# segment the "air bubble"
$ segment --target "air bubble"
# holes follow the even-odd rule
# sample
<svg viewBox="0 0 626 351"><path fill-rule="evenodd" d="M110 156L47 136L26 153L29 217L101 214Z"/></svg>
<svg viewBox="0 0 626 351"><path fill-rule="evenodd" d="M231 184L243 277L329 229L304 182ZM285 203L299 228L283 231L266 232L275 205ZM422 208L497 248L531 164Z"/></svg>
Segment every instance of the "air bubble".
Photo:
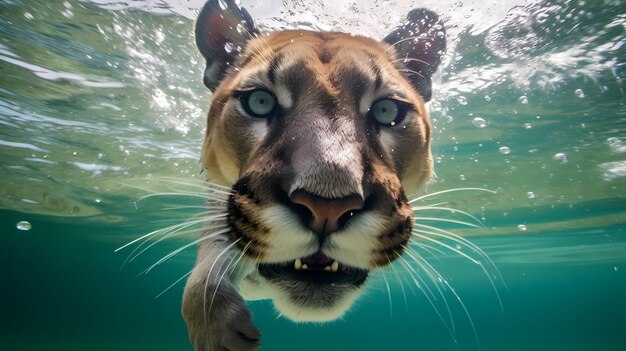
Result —
<svg viewBox="0 0 626 351"><path fill-rule="evenodd" d="M510 148L506 146L503 146L498 149L501 154L506 155L510 154L511 150Z"/></svg>
<svg viewBox="0 0 626 351"><path fill-rule="evenodd" d="M557 161L558 162L563 164L568 162L568 159L566 154L564 153L557 153L553 155L553 160Z"/></svg>
<svg viewBox="0 0 626 351"><path fill-rule="evenodd" d="M528 100L527 96L524 95L519 97L518 101L523 104L528 104Z"/></svg>
<svg viewBox="0 0 626 351"><path fill-rule="evenodd" d="M32 227L31 223L27 221L20 221L16 224L16 228L19 230L24 231L29 231Z"/></svg>
<svg viewBox="0 0 626 351"><path fill-rule="evenodd" d="M463 96L459 96L457 99L458 103L461 105L467 105L467 101L465 97Z"/></svg>
<svg viewBox="0 0 626 351"><path fill-rule="evenodd" d="M30 20L34 19L34 17L31 13L27 12L26 11L23 15L26 19Z"/></svg>
<svg viewBox="0 0 626 351"><path fill-rule="evenodd" d="M233 51L234 47L232 43L226 42L228 43L224 44L224 49L226 52L227 53L231 53Z"/></svg>
<svg viewBox="0 0 626 351"><path fill-rule="evenodd" d="M441 111L442 107L441 103L437 101L433 101L431 105L433 111Z"/></svg>
<svg viewBox="0 0 626 351"><path fill-rule="evenodd" d="M528 229L526 225L522 224L520 224L517 226L518 230L519 230L523 232L527 231L527 229Z"/></svg>
<svg viewBox="0 0 626 351"><path fill-rule="evenodd" d="M240 24L237 24L236 29L239 34L243 34L246 31L245 28L242 23L238 23Z"/></svg>
<svg viewBox="0 0 626 351"><path fill-rule="evenodd" d="M223 0L219 0L218 2L221 9L223 10L227 10L228 6L228 4Z"/></svg>
<svg viewBox="0 0 626 351"><path fill-rule="evenodd" d="M584 98L585 96L584 91L581 89L576 89L575 91L575 95L579 98Z"/></svg>
<svg viewBox="0 0 626 351"><path fill-rule="evenodd" d="M536 194L535 193L531 191L532 192L527 192L527 196L529 199L533 199L536 198Z"/></svg>
<svg viewBox="0 0 626 351"><path fill-rule="evenodd" d="M525 129L531 129L532 127L533 126L529 123L526 123L523 125Z"/></svg>
<svg viewBox="0 0 626 351"><path fill-rule="evenodd" d="M486 120L480 117L475 117L472 121L472 123L475 127L482 128L486 127L487 123Z"/></svg>

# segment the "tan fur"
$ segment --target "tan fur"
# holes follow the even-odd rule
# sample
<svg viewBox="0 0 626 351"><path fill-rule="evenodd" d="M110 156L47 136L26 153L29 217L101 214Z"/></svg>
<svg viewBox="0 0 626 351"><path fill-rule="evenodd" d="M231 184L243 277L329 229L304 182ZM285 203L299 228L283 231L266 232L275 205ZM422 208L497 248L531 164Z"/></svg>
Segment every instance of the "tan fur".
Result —
<svg viewBox="0 0 626 351"><path fill-rule="evenodd" d="M243 66L238 74L231 75L214 94L207 120L207 132L202 150L202 162L212 181L231 187L245 165L239 161L249 158L249 155L236 155L240 148L233 143L242 143L234 126L224 125L231 122L223 111L233 91L246 73L262 71L269 63L274 54L288 47L285 51L299 59L305 60L315 74L312 78L330 97L337 98L337 87L331 82L346 76L342 73L355 65L354 59L357 55L364 59L375 58L375 64L381 67L385 83L406 94L406 99L416 106L413 127L405 138L412 143L400 143L398 153L412 156L408 159L390 160L397 163L399 176L411 191L416 190L428 180L431 174L432 162L429 146L430 140L430 121L422 99L419 95L395 68L391 61L396 59L394 50L390 46L365 37L351 36L344 33L323 33L304 31L286 31L271 34L251 41L242 58ZM324 63L326 55L334 58L330 63ZM367 66L372 62L362 62Z"/></svg>
<svg viewBox="0 0 626 351"><path fill-rule="evenodd" d="M340 318L358 296L370 270L387 266L402 255L412 234L413 214L406 194L418 191L431 177L433 164L430 150L431 124L424 104L431 96L431 76L438 64L446 42L433 32L439 18L429 10L418 9L407 14L408 21L388 36L395 44L342 33L293 30L261 35L255 30L249 15L230 0L210 1L203 9L196 27L196 42L207 62L203 83L213 91L201 159L209 180L231 189L227 202L224 234L213 238L209 227L203 234L197 263L185 289L183 312L195 350L252 349L258 348L258 333L240 296L272 299L280 313L295 321L326 321ZM341 210L327 232L310 224L315 212L294 198L293 193L325 206L351 203L348 211ZM277 108L264 117L245 109L245 93L261 89L274 97ZM387 99L407 114L395 124L378 123L370 110L377 102ZM339 263L341 267L337 276L323 276L331 267L315 267L312 277L293 265L308 259L311 264ZM225 43L238 45L242 50L231 54L223 51ZM225 268L234 261L242 263L236 274ZM236 31L243 23L248 32ZM207 300L218 301L214 309Z"/></svg>
<svg viewBox="0 0 626 351"><path fill-rule="evenodd" d="M374 130L356 135L343 135L336 137L345 143L342 148L354 147L355 153L358 149L363 155L362 163L371 165L372 174L365 176L365 183L379 190L382 199L404 197L403 183L413 191L423 185L431 175L432 162L429 149L430 135L430 122L422 99L396 69L392 62L395 52L390 46L367 38L339 33L321 33L305 31L285 31L252 40L241 58L243 64L238 72L231 74L215 92L208 117L207 132L202 151L202 160L211 180L226 186L231 186L243 176L256 177L263 180L264 175L280 172L284 164L276 160L274 146L264 149L250 135L245 118L235 117L237 100L233 97L233 91L240 88L251 75L257 80L267 82L266 74L271 60L279 53L285 57L275 72L281 72L281 67L287 70L285 77L277 75L277 85L284 84L289 89L294 82L306 82L307 87L298 99L301 106L294 109L295 113L305 114L330 105L336 108L358 103L357 96L346 95L346 88L370 83L354 81L358 75L371 75L373 65L379 68L383 83L383 89L402 93L401 99L415 106L406 117L411 119L402 131L390 131L397 134L393 153L369 146L374 137ZM271 203L271 198L256 198L262 205L256 205L244 196L235 196L234 201L240 205L248 223L242 226L240 218L231 217L243 239L238 245L242 248L251 242L249 254L264 257L262 244L269 232L258 229L264 226L256 215L264 202ZM351 162L342 166L337 172L354 173L352 167L360 162L362 155L354 154ZM403 208L401 218L390 217L389 227L394 227L412 216L408 208ZM256 180L250 180L255 193L270 194L269 184L256 184ZM348 192L360 192L360 184L349 181L336 180L336 188L349 183ZM372 266L385 265L398 255L391 255L385 262L379 258L373 258ZM408 226L401 242L396 242L396 249L401 252L401 247L408 239ZM294 64L299 67L297 72L288 71ZM287 141L281 148L295 147ZM384 208L383 202L374 205L378 208ZM340 100L353 99L346 104ZM388 205L383 211L392 211ZM364 179L354 179L360 183Z"/></svg>

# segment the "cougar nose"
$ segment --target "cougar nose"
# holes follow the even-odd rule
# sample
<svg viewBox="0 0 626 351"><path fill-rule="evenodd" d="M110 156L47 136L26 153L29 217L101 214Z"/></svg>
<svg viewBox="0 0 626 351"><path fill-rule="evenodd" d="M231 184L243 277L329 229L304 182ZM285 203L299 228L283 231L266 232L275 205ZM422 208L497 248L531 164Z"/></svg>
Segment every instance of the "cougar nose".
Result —
<svg viewBox="0 0 626 351"><path fill-rule="evenodd" d="M310 221L307 223L310 228L318 234L323 235L339 230L340 222L343 222L342 216L349 214L349 212L359 210L363 207L363 200L361 196L357 195L353 195L336 199L330 199L317 196L301 190L296 190L290 197L291 202L306 207L310 213L311 217Z"/></svg>

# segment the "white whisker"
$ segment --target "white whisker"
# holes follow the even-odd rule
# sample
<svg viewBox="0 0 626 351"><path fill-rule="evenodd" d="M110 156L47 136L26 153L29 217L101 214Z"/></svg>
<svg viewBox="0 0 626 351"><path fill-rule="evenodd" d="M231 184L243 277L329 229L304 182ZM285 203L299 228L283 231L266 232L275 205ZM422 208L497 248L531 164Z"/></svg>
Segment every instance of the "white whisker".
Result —
<svg viewBox="0 0 626 351"><path fill-rule="evenodd" d="M228 272L231 266L235 260L231 257L228 264L219 278L214 290L210 303L209 308L209 316L216 296L219 288L225 276ZM236 266L245 254L249 247L252 243L252 241L249 241L241 252L233 267L237 267ZM234 244L240 241L243 238L238 238L234 243ZM218 269L218 275L220 270L222 268Z"/></svg>
<svg viewBox="0 0 626 351"><path fill-rule="evenodd" d="M166 261L187 248L188 248L203 241L225 233L231 230L228 226L227 228L212 233L204 236L173 251L163 257L155 263L142 272L144 274L148 273L157 266Z"/></svg>
<svg viewBox="0 0 626 351"><path fill-rule="evenodd" d="M463 221L458 220L441 218L433 217L414 217L414 221L420 220L429 221L433 221L451 223L463 225L476 228L480 228L481 226L471 223Z"/></svg>
<svg viewBox="0 0 626 351"><path fill-rule="evenodd" d="M217 210L225 211L227 207L223 206L211 206L193 205L190 205L186 206L170 206L164 207L164 210L184 210L193 209L208 210L201 213L203 214L208 212L212 210L219 211Z"/></svg>
<svg viewBox="0 0 626 351"><path fill-rule="evenodd" d="M421 239L423 239L432 242L448 249L462 256L470 261L475 264L480 265L480 261L477 260L468 255L456 248L439 241L431 238L427 236L418 234L418 233L429 234L428 232L424 233L421 231L414 229L412 235Z"/></svg>
<svg viewBox="0 0 626 351"><path fill-rule="evenodd" d="M440 257L432 252L430 251L433 251L441 255L447 255L444 251L439 249L435 247L413 239L409 239L409 243L413 245L411 246L416 246L424 250L435 259L439 262L441 262L441 261Z"/></svg>
<svg viewBox="0 0 626 351"><path fill-rule="evenodd" d="M433 282L439 282L445 286L453 295L456 299L464 312L469 323L472 329L477 343L480 350L480 343L476 329L472 318L470 313L462 299L448 281L443 278L434 267L424 260L420 260L423 264L422 268L429 268L424 270L429 274L435 274L436 280L433 279Z"/></svg>
<svg viewBox="0 0 626 351"><path fill-rule="evenodd" d="M486 255L482 249L468 240L458 235L446 230L431 226L419 223L415 223L413 230L419 230L421 234L426 234L443 238L448 239L459 244L467 247L479 254L483 259L487 260L490 265L496 268L492 260ZM423 228L422 230L414 228L416 227Z"/></svg>
<svg viewBox="0 0 626 351"><path fill-rule="evenodd" d="M390 318L393 319L393 314L392 299L390 287L389 283L385 275L386 274L382 274L383 279L385 284L388 297L389 306L390 312Z"/></svg>
<svg viewBox="0 0 626 351"><path fill-rule="evenodd" d="M506 290L507 288L502 276L496 265L486 253L479 247L468 240L454 233L438 228L421 224L417 224L416 226L430 230L430 231L421 230L420 233L443 238L456 242L456 243L467 247L475 252L488 263L495 273L494 278L500 280ZM494 282L489 273L484 265L480 264L482 269L489 281L498 299L501 308L503 311L503 305L501 299Z"/></svg>
<svg viewBox="0 0 626 351"><path fill-rule="evenodd" d="M488 192L494 194L497 192L488 189L467 187L468 188L456 188L444 190L424 195L417 197L416 198L409 201L408 202L409 204L422 200L443 194L452 192L463 191L479 191Z"/></svg>
<svg viewBox="0 0 626 351"><path fill-rule="evenodd" d="M226 202L226 199L219 198L215 197L211 197L211 194L203 194L187 192L158 192L160 193L155 193L142 196L137 201L142 201L154 197L168 196L175 197L183 197L200 198L204 200L208 198L215 201L220 202Z"/></svg>
<svg viewBox="0 0 626 351"><path fill-rule="evenodd" d="M408 304L404 287L404 285L397 271L393 265L391 261L387 255L385 255L389 263L389 265L394 273L395 276L400 285L403 298L405 306L405 311L408 311ZM401 256L396 253L397 257Z"/></svg>
<svg viewBox="0 0 626 351"><path fill-rule="evenodd" d="M217 221L223 219L227 214L222 214L198 219L181 223L151 232L115 250L116 252L137 242L138 241L143 240L140 244L131 251L122 265L122 269L129 261L130 263L150 248L168 238L185 234L197 231L201 229L185 230L184 229L203 223L208 223ZM136 254L135 253L148 242L152 236L163 236L147 247Z"/></svg>
<svg viewBox="0 0 626 351"><path fill-rule="evenodd" d="M133 256L132 256L134 252L135 252L144 245L148 241L145 241L139 245L133 250L129 256L133 257L127 260L128 262L132 262L142 254L154 246L163 241L169 238L185 234L193 233L197 233L200 229L190 229L183 231L178 231L170 233L157 240L149 245ZM213 227L210 229L221 229L226 227L228 225L224 225L220 226Z"/></svg>
<svg viewBox="0 0 626 351"><path fill-rule="evenodd" d="M454 213L458 213L466 216L473 219L474 220L478 223L482 225L482 223L478 218L474 216L469 213L456 209L452 208L437 206L416 206L411 209L415 212L430 210L437 210L448 211L454 214Z"/></svg>
<svg viewBox="0 0 626 351"><path fill-rule="evenodd" d="M209 307L207 311L206 305L207 307L207 293L208 287L212 272L218 262L220 262L220 258L241 240L243 238L239 238L231 243L218 254L211 266L207 274L203 296L204 301L203 302L205 316L204 316L208 325L208 320L212 307L212 303ZM218 270L218 271L222 268L219 268Z"/></svg>
<svg viewBox="0 0 626 351"><path fill-rule="evenodd" d="M193 271L193 269L185 273L185 274L170 285L164 290L157 295L156 294L155 299L159 298L161 296L177 284L181 281L189 276Z"/></svg>
<svg viewBox="0 0 626 351"><path fill-rule="evenodd" d="M437 283L433 278L426 267L419 261L424 261L420 256L413 252L407 252L407 255L412 258L415 263L422 269L433 283L447 311L449 322L446 321L441 312L434 302L438 300L434 294L423 280L417 271L402 257L402 262L409 271L409 274L412 280L421 291L448 332L456 343L456 334L454 321L450 307L443 292Z"/></svg>
<svg viewBox="0 0 626 351"><path fill-rule="evenodd" d="M444 234L413 228L413 235L421 239L429 241L446 248L458 254L476 264L480 267L490 284L496 296L501 309L503 312L503 303L494 281L486 266L480 261L472 257L458 249L428 236L432 236L438 237L450 240L468 248L477 253L482 259L486 261L496 274L494 278L499 279L504 284L502 276L492 260L478 247L474 244L463 238L450 232L433 227L422 225L428 229L436 231L443 232Z"/></svg>
<svg viewBox="0 0 626 351"><path fill-rule="evenodd" d="M181 227L185 228L188 227L189 222L184 222L164 228L159 229L148 233L114 250L115 253L142 240L158 234L167 233ZM193 220L191 225L195 224L202 223L202 220Z"/></svg>

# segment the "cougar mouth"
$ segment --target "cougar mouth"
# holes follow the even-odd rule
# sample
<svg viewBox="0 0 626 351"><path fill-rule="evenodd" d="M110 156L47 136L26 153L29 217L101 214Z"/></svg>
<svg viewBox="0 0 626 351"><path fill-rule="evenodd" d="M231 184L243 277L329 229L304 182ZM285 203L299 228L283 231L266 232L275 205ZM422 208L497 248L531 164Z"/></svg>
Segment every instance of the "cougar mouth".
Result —
<svg viewBox="0 0 626 351"><path fill-rule="evenodd" d="M306 282L316 285L341 284L350 284L358 286L364 283L368 275L368 270L358 268L347 265L327 256L320 251L311 255L291 261L280 263L269 263L259 264L259 273L263 276L269 279L286 279Z"/></svg>

